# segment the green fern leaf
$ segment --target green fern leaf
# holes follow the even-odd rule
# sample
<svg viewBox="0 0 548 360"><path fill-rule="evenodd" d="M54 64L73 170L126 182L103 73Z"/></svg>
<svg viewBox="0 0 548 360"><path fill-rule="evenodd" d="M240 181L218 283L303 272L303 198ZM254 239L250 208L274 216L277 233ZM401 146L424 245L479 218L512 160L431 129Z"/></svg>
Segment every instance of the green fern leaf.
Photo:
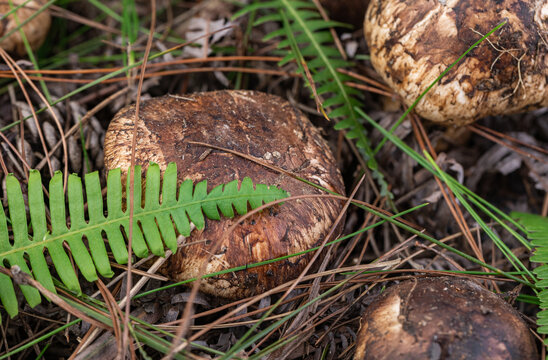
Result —
<svg viewBox="0 0 548 360"><path fill-rule="evenodd" d="M331 21L325 21L321 16L311 1L277 0L273 1L255 1L235 14L234 18L242 16L253 11L264 10L270 12L254 21L255 26L270 21L276 21L284 24L284 27L267 34L264 39L282 38L277 48L286 49L286 54L279 64L281 66L291 61L296 61L299 66L299 71L310 89L301 61L304 57L307 66L317 87L317 94L326 98L321 106L329 109L328 114L330 118L337 120L336 130L346 130L347 138L356 141L356 145L364 158L381 188L381 194L391 197L386 180L379 170L365 129L355 112L354 107L363 107L361 100L361 92L344 84L352 79L347 75L341 73L336 69L351 66L351 63L343 59L338 51L333 46L334 41L329 29L336 26L346 26L342 23Z"/></svg>
<svg viewBox="0 0 548 360"><path fill-rule="evenodd" d="M84 193L81 179L75 175L69 175L66 198L63 192L63 175L59 172L55 173L49 184L49 209L51 220L49 229L46 219L46 209L40 174L35 169L30 172L28 186L28 204L30 219L30 229L20 183L12 174L8 175L6 183L9 217L9 222L4 209L0 209L0 265L8 267L17 265L25 272L31 275L50 291L55 292L53 281L44 253L46 249L58 275L67 288L78 294L81 293L79 281L64 245L68 244L72 258L86 280L93 281L100 275L108 277L113 275L104 238L106 238L115 261L121 264L128 263L128 254L125 239L129 231L129 212L124 206L121 171L117 169L109 172L107 179L106 216L98 172L85 175L85 182L87 206L87 219L84 204ZM181 184L177 196L177 171L175 163L170 163L164 173L161 183L159 166L155 164L150 165L146 174L146 189L141 191L141 176L135 176L134 207L132 249L136 256L144 257L151 253L163 257L166 247L173 251L177 249L176 233L189 236L192 222L198 230L205 227L205 216L214 220L220 220L219 210L225 217L233 217L237 213L241 215L248 211L248 205L254 209L266 203L287 197L289 193L275 187L259 184L254 186L250 178L244 178L239 187L237 180L216 187L208 193L206 180L194 185L189 179ZM8 275L0 274L0 299L9 315L14 316L19 312L14 287ZM41 300L38 290L24 284L21 289L30 306L36 306ZM68 206L70 223L67 225L66 202ZM141 168L137 165L134 173L141 174ZM126 194L129 194L129 184L126 184Z"/></svg>
<svg viewBox="0 0 548 360"><path fill-rule="evenodd" d="M528 237L535 248L534 253L530 260L533 262L543 264L532 271L537 275L539 280L535 285L543 290L538 295L540 306L540 310L537 316L537 323L538 327L537 332L541 334L548 334L548 218L543 216L525 213L513 212L510 217L516 218L525 228ZM548 346L548 338L543 342Z"/></svg>

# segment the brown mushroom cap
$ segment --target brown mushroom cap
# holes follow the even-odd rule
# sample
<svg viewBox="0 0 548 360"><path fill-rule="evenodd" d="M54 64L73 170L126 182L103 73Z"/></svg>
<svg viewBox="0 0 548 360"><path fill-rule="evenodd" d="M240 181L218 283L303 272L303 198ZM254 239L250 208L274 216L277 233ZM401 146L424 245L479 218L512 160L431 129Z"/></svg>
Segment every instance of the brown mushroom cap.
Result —
<svg viewBox="0 0 548 360"><path fill-rule="evenodd" d="M409 360L429 359L508 360L537 359L537 350L529 329L516 311L499 297L474 282L455 278L427 278L408 281L392 286L382 294L368 307L362 317L354 360L404 359Z"/></svg>
<svg viewBox="0 0 548 360"><path fill-rule="evenodd" d="M548 105L548 2L541 0L371 0L365 19L364 30L374 68L401 97L406 105L410 106L442 72L473 44L505 18L509 21L472 51L435 85L419 103L415 110L420 116L433 121L447 124L464 125L484 116L514 113Z"/></svg>
<svg viewBox="0 0 548 360"><path fill-rule="evenodd" d="M49 30L51 23L51 16L47 8L22 27L25 35L32 49L36 50L41 46L45 39ZM43 0L32 0L27 3L16 11L18 23L12 13L0 23L0 37L10 32L30 17L42 6L47 2ZM0 42L0 47L6 51L15 53L22 57L27 53L19 29ZM27 0L11 0L12 6L8 0L0 0L0 14L5 14L14 8L24 3Z"/></svg>
<svg viewBox="0 0 548 360"><path fill-rule="evenodd" d="M170 162L177 162L179 180L190 179L196 182L208 179L208 191L215 186L248 176L256 183L275 185L287 191L292 195L317 194L321 192L294 179L237 156L225 152L214 150L206 156L208 148L191 144L187 141L199 141L248 154L272 165L291 171L308 180L339 193L344 193L344 186L330 149L317 130L303 114L290 104L278 97L251 91L217 91L179 96L166 96L141 102L136 151L136 163L145 166L152 160L164 168ZM341 208L340 201L313 198L305 200L288 201L249 218L231 233L226 232L236 220L224 218L220 221L207 221L205 230L193 232L187 242L196 244L181 248L171 259L164 273L173 279L182 280L196 277L202 263L208 261L207 273L211 273L238 266L243 266L299 252L319 245L333 224ZM298 276L312 254L307 254L267 265L210 278L202 281L202 291L226 298L240 298L262 292ZM130 167L131 137L136 107L130 106L121 110L110 123L105 139L105 164L107 169ZM210 254L215 242L222 238L222 244L218 253Z"/></svg>

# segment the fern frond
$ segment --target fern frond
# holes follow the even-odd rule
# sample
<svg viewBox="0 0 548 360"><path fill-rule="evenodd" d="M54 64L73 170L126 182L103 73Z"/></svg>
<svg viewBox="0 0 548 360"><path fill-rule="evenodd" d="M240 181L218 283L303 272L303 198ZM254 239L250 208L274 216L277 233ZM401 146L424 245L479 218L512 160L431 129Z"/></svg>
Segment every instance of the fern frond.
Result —
<svg viewBox="0 0 548 360"><path fill-rule="evenodd" d="M540 310L537 314L537 323L538 327L537 332L541 334L548 334L548 218L543 216L525 213L513 212L510 217L517 219L524 227L528 237L534 247L534 255L529 259L533 262L542 264L532 271L537 275L539 280L536 285L543 290L537 295L540 303ZM548 345L548 339L546 339L543 344Z"/></svg>
<svg viewBox="0 0 548 360"><path fill-rule="evenodd" d="M9 223L4 208L0 209L0 265L7 267L17 265L25 272L32 275L48 290L55 292L52 277L43 252L47 250L58 275L67 288L77 293L81 293L79 281L64 245L66 241L76 265L87 281L97 280L97 274L108 277L113 275L104 239L106 238L115 261L120 264L128 263L128 254L125 240L129 231L129 211L124 208L125 202L120 168L109 172L107 179L106 214L98 172L85 175L86 198L88 207L86 219L82 181L77 175L69 175L66 199L63 190L63 175L57 171L49 183L49 208L51 219L49 227L46 220L46 209L40 174L37 170L30 171L28 187L29 224L20 183L12 174L8 175L6 183L9 217ZM141 192L141 176L135 176L134 204L145 204L135 206L133 217L133 231L132 248L136 256L144 257L151 253L163 257L166 247L175 252L177 248L176 232L188 237L191 231L190 222L198 229L203 229L205 225L204 215L210 219L219 220L221 216L234 217L235 213L242 215L248 211L248 204L253 209L272 201L282 199L289 195L284 190L261 184L253 185L251 179L245 177L239 185L237 180L218 186L207 192L207 182L203 181L195 185L189 180L183 181L177 193L177 171L175 163L170 163L165 171L161 182L159 165L150 164L146 176L146 188ZM14 316L19 312L12 282L8 276L0 274L0 299L9 315ZM41 299L37 289L23 285L21 289L30 306L40 304ZM67 224L66 203L67 203L71 222ZM139 175L142 169L137 165L134 172ZM126 184L126 194L129 194L129 184Z"/></svg>
<svg viewBox="0 0 548 360"><path fill-rule="evenodd" d="M351 80L350 76L339 72L337 68L350 67L351 63L343 59L337 49L333 46L334 40L330 31L331 27L345 25L337 22L324 20L311 1L276 0L264 2L257 1L245 7L233 16L238 17L253 11L262 10L270 11L255 21L254 26L270 21L275 21L289 24L266 35L264 41L278 37L282 38L277 48L288 50L286 54L279 64L283 65L291 61L296 61L299 66L298 72L302 74L306 82L306 75L299 61L301 57L306 59L306 65L317 88L315 92L319 96L325 98L322 105L328 109L328 116L336 121L335 130L346 130L347 139L356 140L356 145L364 158L381 188L381 195L389 195L388 186L383 174L378 169L366 130L355 112L354 107L363 107L360 91L344 83ZM295 42L299 47L292 46Z"/></svg>

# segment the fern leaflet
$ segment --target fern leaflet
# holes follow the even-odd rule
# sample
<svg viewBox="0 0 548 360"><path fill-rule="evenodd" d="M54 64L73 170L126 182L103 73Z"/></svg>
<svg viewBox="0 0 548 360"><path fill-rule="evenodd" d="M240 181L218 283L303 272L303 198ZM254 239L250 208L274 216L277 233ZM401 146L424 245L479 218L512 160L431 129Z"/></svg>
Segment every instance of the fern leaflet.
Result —
<svg viewBox="0 0 548 360"><path fill-rule="evenodd" d="M548 218L543 216L525 213L513 212L510 217L519 219L519 221L525 228L528 237L535 248L534 253L530 260L534 262L542 264L532 271L537 275L539 280L536 285L543 290L537 295L540 303L540 310L537 314L537 332L540 334L548 334ZM548 345L548 339L545 339L543 344Z"/></svg>
<svg viewBox="0 0 548 360"><path fill-rule="evenodd" d="M3 266L18 266L49 290L56 292L44 253L47 249L60 280L75 293L81 293L79 281L64 246L65 241L76 265L87 281L97 280L97 273L108 278L113 274L104 240L106 238L115 261L120 264L128 263L128 254L125 241L129 226L129 212L124 206L121 171L117 169L110 171L107 178L106 217L98 172L87 174L85 180L87 206L87 220L84 202L84 195L81 179L75 175L68 176L67 197L70 225L67 224L62 172L56 172L49 185L49 210L51 218L50 227L46 220L46 209L40 174L35 170L30 172L28 186L29 225L20 183L12 174L7 176L6 185L11 232L4 209L0 209L0 261ZM175 252L177 248L176 231L184 236L189 236L192 222L198 230L205 227L204 215L213 220L219 220L221 215L234 218L235 212L241 215L248 211L248 203L252 209L269 202L287 197L288 193L281 189L261 184L253 185L251 179L245 177L239 185L237 180L215 187L207 194L207 182L203 181L195 185L189 180L182 182L177 195L177 171L175 163L170 163L167 168L161 184L159 166L155 164L150 165L146 174L146 189L134 192L134 204L143 204L134 208L132 249L136 256L145 258L150 252L163 257L166 247ZM0 299L9 315L14 316L19 312L12 280L6 275L0 274ZM21 289L30 306L38 305L41 300L38 290L22 284ZM135 189L141 189L141 176L135 176ZM134 173L141 174L141 168L137 165ZM126 184L126 194L129 194L129 184Z"/></svg>
<svg viewBox="0 0 548 360"><path fill-rule="evenodd" d="M354 107L364 107L360 100L361 95L360 91L345 84L352 77L341 73L336 69L351 66L351 63L343 59L337 49L333 47L334 40L329 30L331 27L345 25L334 21L325 21L318 12L313 3L309 1L275 0L271 1L257 1L245 7L234 15L235 18L256 10L269 10L273 12L259 18L255 21L254 26L270 21L278 21L285 26L268 34L264 40L281 37L282 41L278 44L278 49L288 49L285 56L279 64L281 66L291 61L296 61L299 66L298 72L306 79L306 75L299 59L304 58L308 60L306 64L317 87L317 95L329 97L321 104L325 108L331 109L328 113L329 117L338 121L334 129L341 130L347 130L346 137L352 140L356 140L356 145L364 158L381 188L381 194L390 196L387 183L374 158L374 153L370 145L366 130L356 114ZM300 47L295 47L294 42Z"/></svg>

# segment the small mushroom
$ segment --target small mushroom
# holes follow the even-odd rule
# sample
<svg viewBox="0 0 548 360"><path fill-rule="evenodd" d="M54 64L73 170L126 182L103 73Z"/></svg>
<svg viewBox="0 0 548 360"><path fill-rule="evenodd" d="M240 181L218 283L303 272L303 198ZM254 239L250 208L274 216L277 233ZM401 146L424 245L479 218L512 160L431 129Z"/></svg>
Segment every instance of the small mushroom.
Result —
<svg viewBox="0 0 548 360"><path fill-rule="evenodd" d="M365 17L364 30L374 68L396 93L400 95L405 105L410 106L442 72L472 45L504 19L508 22L474 49L434 86L418 104L415 110L419 115L432 121L446 124L465 125L485 116L513 113L548 106L548 1L542 0L371 0Z"/></svg>
<svg viewBox="0 0 548 360"><path fill-rule="evenodd" d="M495 294L468 280L446 277L440 278L425 278L406 281L390 287L367 308L361 319L361 326L356 343L355 360L396 360L400 359L413 360L424 359L439 360L443 359L494 360L518 360L538 358L536 346L529 329L516 311L507 303Z"/></svg>
<svg viewBox="0 0 548 360"><path fill-rule="evenodd" d="M140 121L137 125L136 164L146 167L151 160L164 168L170 162L177 162L179 180L190 179L196 182L208 179L208 189L233 180L249 177L255 182L278 186L293 195L319 194L320 191L290 177L238 156L190 143L202 142L247 154L274 166L282 168L338 193L344 193L344 186L331 151L319 132L299 110L279 97L251 91L217 91L178 96L166 96L143 101L140 108ZM277 258L309 249L320 244L333 225L342 205L339 201L315 198L287 202L251 216L230 233L226 231L238 220L225 218L220 221L207 221L204 231L195 230L187 240L188 245L183 247L172 257L164 272L175 281L196 277L203 262L208 262L207 272L211 273ZM270 264L209 278L202 281L201 288L206 293L225 298L240 298L263 292L298 276L313 254L309 253ZM110 124L105 139L105 165L107 169L130 166L131 138L135 115L135 106L129 106L118 112ZM216 241L223 241L218 251L211 253Z"/></svg>
<svg viewBox="0 0 548 360"><path fill-rule="evenodd" d="M4 15L20 5L25 4L15 12L8 16L0 22L0 37L1 37L11 32L30 17L34 15L40 7L47 2L43 0L33 0L29 1L23 0L0 0L0 14ZM48 9L45 9L22 27L24 34L33 50L37 50L43 43L49 30L51 23L51 17ZM24 56L27 52L20 32L21 31L17 30L0 42L0 47L6 51L15 53L20 56ZM17 14L17 20L14 15Z"/></svg>

